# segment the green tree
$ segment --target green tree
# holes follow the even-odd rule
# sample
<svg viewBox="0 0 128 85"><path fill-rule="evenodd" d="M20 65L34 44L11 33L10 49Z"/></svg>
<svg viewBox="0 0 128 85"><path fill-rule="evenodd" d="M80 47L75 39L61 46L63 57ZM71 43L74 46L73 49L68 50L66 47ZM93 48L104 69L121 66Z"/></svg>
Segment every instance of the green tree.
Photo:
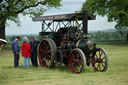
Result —
<svg viewBox="0 0 128 85"><path fill-rule="evenodd" d="M19 14L26 15L30 15L31 17L36 16L38 16L43 15L43 14L46 9L47 8L52 7L56 7L54 8L61 6L60 2L62 1L60 0L0 0L0 38L5 38L5 27L7 23L7 20L13 21L19 25L20 25L19 16L18 16Z"/></svg>
<svg viewBox="0 0 128 85"><path fill-rule="evenodd" d="M15 40L16 36L11 36L10 40L12 41Z"/></svg>
<svg viewBox="0 0 128 85"><path fill-rule="evenodd" d="M128 29L128 0L86 0L84 4L83 2L83 8L85 8L85 7L89 9L89 11L88 9L89 13L92 13L97 15L106 16L108 17L108 21L110 22L115 21L117 23L115 27L115 28L119 29L118 28L122 29L122 27L126 29ZM128 41L128 36L127 38ZM127 34L128 35L128 31Z"/></svg>

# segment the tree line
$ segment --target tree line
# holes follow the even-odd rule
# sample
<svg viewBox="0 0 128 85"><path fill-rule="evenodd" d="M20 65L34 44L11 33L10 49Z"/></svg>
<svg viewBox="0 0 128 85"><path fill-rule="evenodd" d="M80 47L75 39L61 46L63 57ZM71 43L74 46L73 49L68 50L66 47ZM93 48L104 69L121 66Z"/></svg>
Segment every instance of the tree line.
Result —
<svg viewBox="0 0 128 85"><path fill-rule="evenodd" d="M90 40L99 41L109 41L107 42L116 41L127 41L126 36L127 36L127 32L123 32L123 34L120 34L120 33L116 31L117 32L107 32L98 31L98 32L90 33L88 34L92 36L89 38Z"/></svg>

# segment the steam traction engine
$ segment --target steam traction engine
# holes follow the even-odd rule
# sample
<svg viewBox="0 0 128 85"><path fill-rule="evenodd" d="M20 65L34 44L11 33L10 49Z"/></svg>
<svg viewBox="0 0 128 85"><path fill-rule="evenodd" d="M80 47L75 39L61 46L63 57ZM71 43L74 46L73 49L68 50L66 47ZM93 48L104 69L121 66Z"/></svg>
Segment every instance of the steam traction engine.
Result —
<svg viewBox="0 0 128 85"><path fill-rule="evenodd" d="M89 15L87 10L85 8L82 13L63 14L61 15L47 16L37 17L33 18L33 21L42 21L42 32L40 32L40 35L42 35L42 40L40 43L38 52L39 58L39 62L42 67L47 67L51 68L57 66L55 65L59 65L63 64L68 65L72 73L79 73L83 71L84 71L86 64L88 67L91 63L94 70L94 71L98 71L102 72L107 70L108 66L108 57L104 49L102 48L96 48L96 46L95 42L88 40L88 28L87 30L88 24L88 20L94 20L95 18L95 16L93 15Z"/></svg>

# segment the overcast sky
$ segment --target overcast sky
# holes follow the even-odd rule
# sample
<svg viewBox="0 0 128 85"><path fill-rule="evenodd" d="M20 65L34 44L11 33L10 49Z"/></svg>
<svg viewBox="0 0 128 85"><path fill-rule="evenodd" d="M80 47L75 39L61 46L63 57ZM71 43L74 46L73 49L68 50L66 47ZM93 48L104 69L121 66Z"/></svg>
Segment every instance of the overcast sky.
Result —
<svg viewBox="0 0 128 85"><path fill-rule="evenodd" d="M39 34L37 33L41 32L41 22L33 22L32 19L26 16L24 16L20 15L21 26L19 27L18 28L17 24L11 21L8 21L9 26L6 27L6 35L25 34ZM75 11L79 11L81 9L82 5L82 3L86 0L63 0L62 5L63 6L57 9L51 8L53 9L48 10L45 14L44 12L44 15L50 15L61 14L70 13L74 13ZM98 31L101 30L114 29L114 27L116 23L114 22L107 22L107 17L104 17L96 16L96 20L89 21L89 25L88 27L89 31L98 30Z"/></svg>

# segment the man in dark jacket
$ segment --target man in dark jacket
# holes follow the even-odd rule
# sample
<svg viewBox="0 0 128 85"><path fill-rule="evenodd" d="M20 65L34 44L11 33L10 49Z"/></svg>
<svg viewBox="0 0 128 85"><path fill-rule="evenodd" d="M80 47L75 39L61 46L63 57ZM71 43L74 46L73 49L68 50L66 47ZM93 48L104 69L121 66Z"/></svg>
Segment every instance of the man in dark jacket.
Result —
<svg viewBox="0 0 128 85"><path fill-rule="evenodd" d="M39 41L37 41L33 38L31 38L30 46L32 50L32 55L31 60L32 64L34 67L38 67L37 56L37 47L39 43Z"/></svg>
<svg viewBox="0 0 128 85"><path fill-rule="evenodd" d="M15 40L12 41L12 49L14 56L14 67L18 67L19 63L19 52L20 50L18 44L19 39L20 41L20 37L18 35Z"/></svg>

